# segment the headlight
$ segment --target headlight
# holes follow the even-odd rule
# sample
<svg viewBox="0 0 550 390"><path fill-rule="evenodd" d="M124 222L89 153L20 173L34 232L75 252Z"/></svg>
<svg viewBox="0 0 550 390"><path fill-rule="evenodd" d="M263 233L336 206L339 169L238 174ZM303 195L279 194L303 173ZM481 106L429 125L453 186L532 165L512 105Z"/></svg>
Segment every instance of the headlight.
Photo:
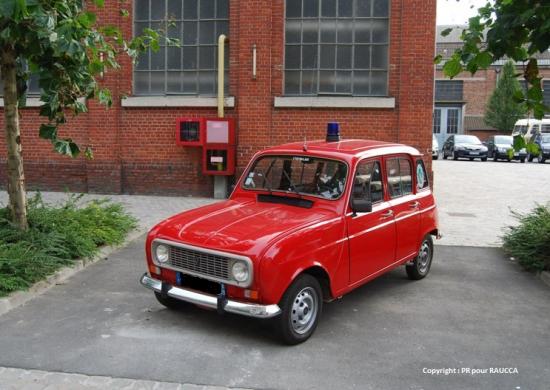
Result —
<svg viewBox="0 0 550 390"><path fill-rule="evenodd" d="M464 150L464 147L462 146L455 146L454 149L455 151Z"/></svg>
<svg viewBox="0 0 550 390"><path fill-rule="evenodd" d="M165 245L161 244L160 244L155 247L155 256L156 260L160 263L165 263L168 261L169 257L169 247Z"/></svg>
<svg viewBox="0 0 550 390"><path fill-rule="evenodd" d="M249 275L249 272L247 264L241 261L237 261L233 264L232 269L232 275L234 279L238 282L244 282L248 279Z"/></svg>

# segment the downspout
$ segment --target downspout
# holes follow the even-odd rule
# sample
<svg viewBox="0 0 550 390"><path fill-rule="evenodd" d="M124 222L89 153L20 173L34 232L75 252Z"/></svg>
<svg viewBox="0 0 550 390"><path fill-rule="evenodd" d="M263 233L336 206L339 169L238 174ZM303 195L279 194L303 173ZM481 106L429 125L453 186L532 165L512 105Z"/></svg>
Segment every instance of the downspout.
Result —
<svg viewBox="0 0 550 390"><path fill-rule="evenodd" d="M224 61L225 54L224 53L225 49L226 35L221 34L218 39L218 77L217 82L218 86L217 91L217 98L218 118L224 118L224 80L225 76Z"/></svg>

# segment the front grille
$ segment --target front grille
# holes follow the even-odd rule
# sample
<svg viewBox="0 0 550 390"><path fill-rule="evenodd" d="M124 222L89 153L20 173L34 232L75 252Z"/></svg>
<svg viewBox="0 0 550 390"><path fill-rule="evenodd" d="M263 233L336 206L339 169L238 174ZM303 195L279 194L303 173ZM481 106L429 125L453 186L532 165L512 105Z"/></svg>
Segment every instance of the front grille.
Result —
<svg viewBox="0 0 550 390"><path fill-rule="evenodd" d="M196 274L212 277L223 280L228 280L230 279L229 275L230 259L227 257L205 253L194 250L174 246L170 246L170 250L169 265L174 268L181 270L182 272L189 271Z"/></svg>

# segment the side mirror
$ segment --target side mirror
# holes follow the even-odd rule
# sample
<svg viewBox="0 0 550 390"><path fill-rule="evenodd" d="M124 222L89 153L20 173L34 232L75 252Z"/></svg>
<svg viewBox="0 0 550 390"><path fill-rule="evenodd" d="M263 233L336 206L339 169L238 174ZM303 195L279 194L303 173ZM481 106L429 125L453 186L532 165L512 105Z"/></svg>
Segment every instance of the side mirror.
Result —
<svg viewBox="0 0 550 390"><path fill-rule="evenodd" d="M372 202L364 199L352 199L351 202L351 207L353 211L353 212L357 213L358 212L364 213L365 212L371 212L372 210Z"/></svg>

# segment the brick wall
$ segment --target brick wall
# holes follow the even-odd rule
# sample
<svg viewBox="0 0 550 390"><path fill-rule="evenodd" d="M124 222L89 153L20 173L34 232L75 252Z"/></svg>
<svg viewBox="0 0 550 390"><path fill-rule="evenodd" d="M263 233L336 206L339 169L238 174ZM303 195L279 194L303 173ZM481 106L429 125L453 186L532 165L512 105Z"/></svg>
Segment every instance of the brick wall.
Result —
<svg viewBox="0 0 550 390"><path fill-rule="evenodd" d="M425 152L431 148L433 97L435 22L436 0L395 0L391 1L390 36L389 95L396 98L395 109L306 109L274 108L274 96L281 96L283 91L284 0L235 0L230 2L230 94L235 97L235 108L227 110L227 115L237 120L237 157L238 173L242 171L251 156L258 150L284 142L323 138L327 121L339 121L345 138L371 138L410 144ZM132 69L129 59L121 57L122 71L107 73L101 82L113 92L114 106L108 110L94 102L89 103L89 113L69 121L60 132L94 148L95 160L87 161L81 157L74 160L56 155L48 142L38 139L38 127L41 122L36 109L22 109L22 137L28 188L116 193L212 195L212 178L201 173L200 149L176 147L175 142L175 119L182 116L215 116L217 110L210 108L125 108L120 105L121 96L132 94ZM127 37L132 33L132 21L121 17L117 8L107 8L99 11L99 21L119 25ZM253 44L257 47L257 79L251 78ZM5 167L5 149L2 138L0 142L0 166ZM0 185L5 185L5 171L0 170ZM431 172L429 153L425 163Z"/></svg>

